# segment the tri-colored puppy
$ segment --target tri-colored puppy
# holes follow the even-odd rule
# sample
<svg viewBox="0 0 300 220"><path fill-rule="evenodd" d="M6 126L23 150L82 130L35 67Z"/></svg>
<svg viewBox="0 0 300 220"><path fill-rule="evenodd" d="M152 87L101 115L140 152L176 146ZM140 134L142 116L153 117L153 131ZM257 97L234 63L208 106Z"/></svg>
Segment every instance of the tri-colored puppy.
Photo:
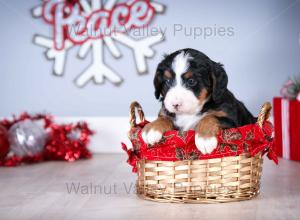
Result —
<svg viewBox="0 0 300 220"><path fill-rule="evenodd" d="M253 116L246 108L243 103L236 99L232 93L227 89L228 79L227 75L222 65L213 61L203 53L193 49L184 49L175 52L165 57L163 61L158 66L154 80L155 92L156 98L162 100L162 106L157 119L144 127L142 135L145 142L152 145L160 141L164 132L175 129L186 131L191 129L196 131L195 139L195 143L198 149L204 154L211 153L218 145L216 136L220 129L242 126L248 124L255 123L256 119Z"/></svg>

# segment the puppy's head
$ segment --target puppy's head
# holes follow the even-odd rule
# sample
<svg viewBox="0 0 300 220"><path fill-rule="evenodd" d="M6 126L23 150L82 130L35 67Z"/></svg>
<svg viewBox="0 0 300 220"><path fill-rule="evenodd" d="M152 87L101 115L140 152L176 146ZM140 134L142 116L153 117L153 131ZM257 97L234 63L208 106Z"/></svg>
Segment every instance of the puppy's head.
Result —
<svg viewBox="0 0 300 220"><path fill-rule="evenodd" d="M209 59L205 54L193 49L184 49L175 52L165 57L163 61L158 65L154 81L155 91L155 95L157 99L161 98L167 110L172 113L179 114L194 114L198 113L206 102L210 99L217 103L221 102L223 94L227 88L227 81L228 83L227 75L221 64L215 62Z"/></svg>

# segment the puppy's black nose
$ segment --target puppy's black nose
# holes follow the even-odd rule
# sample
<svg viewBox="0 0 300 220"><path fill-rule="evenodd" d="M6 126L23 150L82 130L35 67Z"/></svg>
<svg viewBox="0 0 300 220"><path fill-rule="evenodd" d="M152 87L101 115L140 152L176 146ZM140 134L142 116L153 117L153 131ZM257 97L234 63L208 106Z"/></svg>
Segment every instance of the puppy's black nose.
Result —
<svg viewBox="0 0 300 220"><path fill-rule="evenodd" d="M182 105L178 104L173 104L174 109L178 110L177 109Z"/></svg>

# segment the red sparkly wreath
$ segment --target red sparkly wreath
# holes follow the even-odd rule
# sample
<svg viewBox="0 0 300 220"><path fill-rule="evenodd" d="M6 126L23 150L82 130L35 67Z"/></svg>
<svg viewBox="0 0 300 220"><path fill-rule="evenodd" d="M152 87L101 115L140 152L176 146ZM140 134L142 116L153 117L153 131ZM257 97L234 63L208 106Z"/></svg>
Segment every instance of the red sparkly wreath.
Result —
<svg viewBox="0 0 300 220"><path fill-rule="evenodd" d="M48 129L48 136L47 141L44 147L42 152L36 155L32 156L24 156L22 157L8 154L8 155L0 160L0 166L5 166L9 167L14 166L18 166L25 163L34 163L44 161L55 160L70 161L68 162L74 161L79 159L90 158L91 154L87 147L90 137L94 133L89 128L86 122L79 122L75 124L57 124L53 122L52 116L43 114L31 115L27 113L23 113L18 117L14 116L12 120L5 119L0 121L0 125L5 127L7 130L16 123L22 121L29 119L34 121L37 120L44 120L44 129ZM71 137L72 132L77 132L79 137L75 138Z"/></svg>

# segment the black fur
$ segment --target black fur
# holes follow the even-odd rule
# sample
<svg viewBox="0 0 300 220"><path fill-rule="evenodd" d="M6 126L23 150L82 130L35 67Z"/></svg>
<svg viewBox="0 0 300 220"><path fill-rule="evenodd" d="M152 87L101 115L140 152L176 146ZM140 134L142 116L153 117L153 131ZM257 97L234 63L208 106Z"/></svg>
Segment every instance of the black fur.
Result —
<svg viewBox="0 0 300 220"><path fill-rule="evenodd" d="M213 61L203 53L193 49L188 48L186 49L180 50L168 55L159 63L154 80L155 94L155 98L162 100L162 108L160 112L160 116L164 116L174 120L175 115L167 111L163 104L165 96L172 84L172 79L166 79L163 72L168 71L173 75L175 75L171 66L174 58L183 51L190 54L192 58L190 61L190 66L189 71L193 72L192 80L188 80L184 82L184 86L193 91L197 98L204 87L209 92L209 99L205 104L199 115L212 110L225 112L227 116L218 118L219 121L222 128L227 128L243 126L243 125L255 123L256 119L247 109L242 102L236 99L232 93L227 88L228 78L222 64Z"/></svg>

